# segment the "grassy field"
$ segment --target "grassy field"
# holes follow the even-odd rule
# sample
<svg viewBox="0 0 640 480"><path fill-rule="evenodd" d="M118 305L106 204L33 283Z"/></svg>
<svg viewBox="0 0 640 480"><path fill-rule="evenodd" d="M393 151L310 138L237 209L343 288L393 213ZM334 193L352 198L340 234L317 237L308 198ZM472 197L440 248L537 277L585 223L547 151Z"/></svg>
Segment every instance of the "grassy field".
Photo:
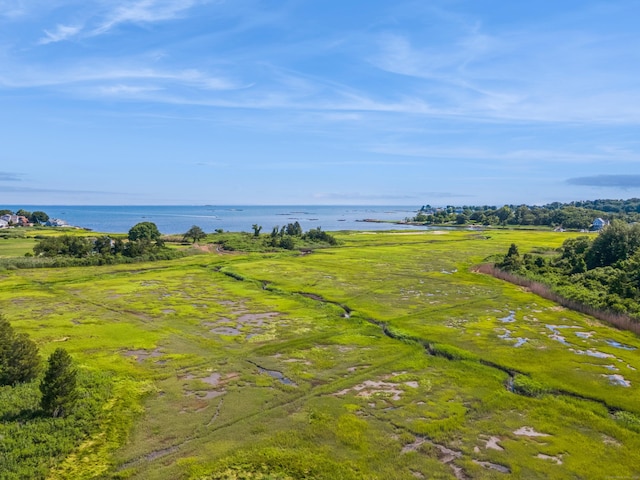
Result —
<svg viewBox="0 0 640 480"><path fill-rule="evenodd" d="M46 356L58 346L66 347L85 373L107 381L98 429L79 435L73 450L51 466L47 478L214 479L255 479L568 478L636 478L640 461L639 337L608 327L591 318L561 308L518 287L473 272L471 267L517 243L522 253L537 247L558 247L571 233L495 230L482 232L465 231L337 234L341 246L305 254L204 254L167 262L113 266L0 272L0 309L19 332L28 332ZM19 255L28 239L0 240ZM10 425L6 420L0 427L0 448Z"/></svg>

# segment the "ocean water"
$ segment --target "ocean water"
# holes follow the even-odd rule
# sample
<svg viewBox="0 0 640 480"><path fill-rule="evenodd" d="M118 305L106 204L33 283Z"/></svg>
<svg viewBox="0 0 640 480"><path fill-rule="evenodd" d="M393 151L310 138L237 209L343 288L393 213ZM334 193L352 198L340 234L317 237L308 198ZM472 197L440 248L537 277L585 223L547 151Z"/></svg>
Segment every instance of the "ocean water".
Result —
<svg viewBox="0 0 640 480"><path fill-rule="evenodd" d="M361 220L370 219L393 221L400 221L415 215L420 207L414 206L221 206L67 206L21 205L1 207L15 210L22 208L29 211L45 211L50 217L64 219L71 225L107 233L126 233L136 223L147 221L155 223L163 234L173 234L184 233L193 225L199 226L206 232L212 232L218 229L251 232L253 223L263 227L262 233L268 233L276 226L281 226L298 221L304 230L319 227L326 231L357 230L417 229L421 227L365 222Z"/></svg>

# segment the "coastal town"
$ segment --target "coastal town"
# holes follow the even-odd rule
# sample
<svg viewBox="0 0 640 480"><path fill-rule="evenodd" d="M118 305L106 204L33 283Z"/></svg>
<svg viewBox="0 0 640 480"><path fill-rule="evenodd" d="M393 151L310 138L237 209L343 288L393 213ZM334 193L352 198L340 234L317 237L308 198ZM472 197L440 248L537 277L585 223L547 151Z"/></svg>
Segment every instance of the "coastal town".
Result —
<svg viewBox="0 0 640 480"><path fill-rule="evenodd" d="M31 227L40 225L50 227L72 227L66 220L51 218L44 212L33 212L33 213L21 211L14 213L3 210L3 214L0 217L0 229L18 227Z"/></svg>

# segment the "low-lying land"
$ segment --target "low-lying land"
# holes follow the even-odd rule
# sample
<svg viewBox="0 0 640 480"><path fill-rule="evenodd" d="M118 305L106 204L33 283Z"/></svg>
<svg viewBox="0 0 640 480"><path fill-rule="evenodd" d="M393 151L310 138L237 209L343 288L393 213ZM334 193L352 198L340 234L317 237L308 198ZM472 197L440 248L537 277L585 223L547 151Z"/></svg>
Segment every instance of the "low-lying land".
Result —
<svg viewBox="0 0 640 480"><path fill-rule="evenodd" d="M210 253L157 262L56 269L5 270L0 272L0 310L18 331L29 333L44 357L63 345L77 362L87 388L82 397L93 415L74 430L67 419L45 419L34 413L35 387L24 384L21 396L8 387L0 387L0 469L10 478L22 478L11 472L42 452L43 437L52 444L66 424L68 446L34 466L31 478L221 479L226 478L275 479L540 478L633 478L640 464L639 337L557 305L522 288L472 271L472 267L518 243L521 254L538 248L557 248L574 233L500 231L468 232L336 233L339 246L302 253L294 251L225 255L212 249ZM5 241L18 253L18 238Z"/></svg>

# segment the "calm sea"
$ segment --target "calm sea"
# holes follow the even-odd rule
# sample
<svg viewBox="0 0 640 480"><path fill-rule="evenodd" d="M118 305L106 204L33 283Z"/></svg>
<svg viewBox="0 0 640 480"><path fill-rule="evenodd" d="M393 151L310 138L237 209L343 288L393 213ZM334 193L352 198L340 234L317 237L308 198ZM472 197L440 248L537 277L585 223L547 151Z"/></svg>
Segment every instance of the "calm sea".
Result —
<svg viewBox="0 0 640 480"><path fill-rule="evenodd" d="M149 221L155 223L163 234L185 233L193 224L199 226L206 232L212 232L219 228L228 231L252 231L252 225L257 224L263 227L262 233L268 233L275 227L298 221L304 230L319 227L326 231L353 230L416 229L410 226L363 222L364 219L399 221L415 215L419 207L379 206L65 206L22 205L1 207L15 210L22 208L29 211L45 211L50 217L64 219L71 225L107 233L125 233L138 222Z"/></svg>

